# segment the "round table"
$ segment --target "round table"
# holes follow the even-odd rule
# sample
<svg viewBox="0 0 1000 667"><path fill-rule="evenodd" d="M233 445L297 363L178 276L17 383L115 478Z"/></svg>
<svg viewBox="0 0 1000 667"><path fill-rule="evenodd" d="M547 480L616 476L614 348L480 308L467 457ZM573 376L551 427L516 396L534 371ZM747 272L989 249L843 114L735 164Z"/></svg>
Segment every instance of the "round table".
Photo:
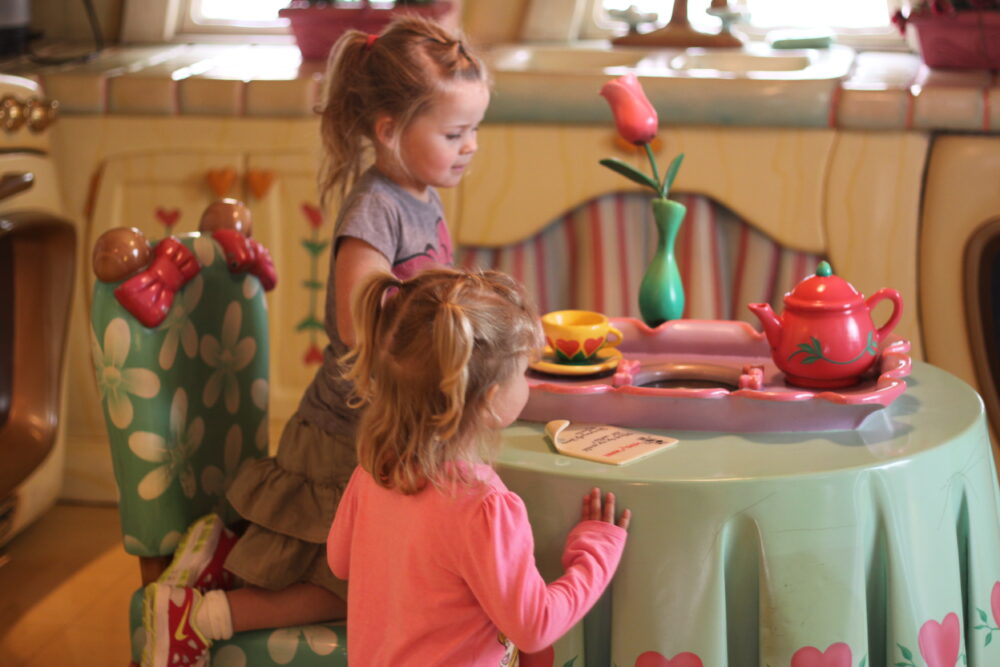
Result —
<svg viewBox="0 0 1000 667"><path fill-rule="evenodd" d="M505 430L497 468L508 487L524 499L533 525L539 566L546 578L560 575L559 559L566 534L578 519L581 496L594 485L615 493L620 505L634 512L628 542L612 586L593 612L556 645L555 665L637 667L745 667L868 667L885 665L997 667L1000 662L1000 575L1000 495L981 398L967 384L935 366L915 361L906 392L858 430L811 433L730 434L705 431L660 431L680 440L673 448L621 467L560 456L544 438L541 423L518 422Z"/></svg>

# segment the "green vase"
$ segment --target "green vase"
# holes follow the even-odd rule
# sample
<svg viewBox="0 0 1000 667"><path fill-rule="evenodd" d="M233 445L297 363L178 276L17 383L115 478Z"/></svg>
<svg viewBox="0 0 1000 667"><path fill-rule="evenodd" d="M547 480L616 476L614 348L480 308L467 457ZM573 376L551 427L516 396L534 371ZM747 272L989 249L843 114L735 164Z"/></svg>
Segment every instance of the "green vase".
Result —
<svg viewBox="0 0 1000 667"><path fill-rule="evenodd" d="M657 198L652 201L652 209L658 235L656 252L647 268L640 286L639 299L640 312L645 323L652 328L665 322L682 318L685 305L685 296L681 276L677 266L675 254L675 242L686 212L686 207L679 203L668 199Z"/></svg>

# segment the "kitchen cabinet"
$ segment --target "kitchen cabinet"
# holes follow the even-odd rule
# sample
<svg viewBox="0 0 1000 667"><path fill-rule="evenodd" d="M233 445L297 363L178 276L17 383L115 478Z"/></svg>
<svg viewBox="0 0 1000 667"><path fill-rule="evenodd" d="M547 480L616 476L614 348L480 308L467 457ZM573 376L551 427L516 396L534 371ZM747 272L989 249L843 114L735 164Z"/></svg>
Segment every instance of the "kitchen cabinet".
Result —
<svg viewBox="0 0 1000 667"><path fill-rule="evenodd" d="M949 370L981 392L990 415L994 438L994 456L1000 461L1000 452L995 435L1000 424L1000 379L990 361L1000 352L995 330L999 295L995 277L990 291L970 270L983 262L996 264L996 254L982 254L1000 239L1000 137L981 135L942 135L935 139L928 163L924 198L919 265L922 309L926 316L923 323L928 361Z"/></svg>
<svg viewBox="0 0 1000 667"><path fill-rule="evenodd" d="M87 116L66 118L56 138L67 203L79 219L80 267L69 353L69 384L77 388L67 406L67 481L65 496L88 500L107 500L115 497L98 393L90 359L89 304L94 281L89 258L96 239L105 231L118 226L137 227L152 241L173 233L196 230L201 213L209 203L223 195L241 199L252 212L254 237L269 249L278 272L278 288L268 295L271 355L269 388L272 420L282 422L291 414L317 367L308 351L325 343L325 334L301 323L322 321L323 293L329 257L323 249L333 227L319 214L316 187L318 160L316 122L282 119L264 121L198 118L156 118Z"/></svg>

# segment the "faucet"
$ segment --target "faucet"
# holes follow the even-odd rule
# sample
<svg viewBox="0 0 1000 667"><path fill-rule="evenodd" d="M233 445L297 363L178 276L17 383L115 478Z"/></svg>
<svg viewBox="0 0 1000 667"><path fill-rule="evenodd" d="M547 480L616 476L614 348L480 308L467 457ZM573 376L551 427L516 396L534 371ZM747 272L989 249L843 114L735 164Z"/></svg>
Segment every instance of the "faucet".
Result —
<svg viewBox="0 0 1000 667"><path fill-rule="evenodd" d="M740 48L744 42L730 31L730 26L734 19L739 16L739 12L729 7L728 0L712 0L708 13L718 16L722 19L723 25L719 33L711 34L698 31L691 26L688 17L688 0L674 0L671 18L667 25L659 29L644 33L639 33L630 29L630 33L612 40L612 44L622 46L669 47L681 48L692 47L719 48Z"/></svg>

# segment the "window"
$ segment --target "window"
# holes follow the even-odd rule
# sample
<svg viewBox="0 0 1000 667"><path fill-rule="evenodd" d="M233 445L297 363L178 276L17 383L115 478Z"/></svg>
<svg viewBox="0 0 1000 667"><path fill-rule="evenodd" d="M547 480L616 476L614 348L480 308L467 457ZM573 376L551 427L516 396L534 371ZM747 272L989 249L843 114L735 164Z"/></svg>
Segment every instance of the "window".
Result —
<svg viewBox="0 0 1000 667"><path fill-rule="evenodd" d="M730 7L741 8L742 15L733 27L754 40L762 40L769 30L781 28L811 28L832 30L839 42L862 48L899 48L904 44L890 21L891 14L900 4L900 0L729 0ZM604 9L626 9L633 4L643 13L659 12L658 26L670 20L672 4L660 0L603 0ZM693 27L704 32L717 32L720 26L720 20L706 11L711 4L710 0L688 0L688 18Z"/></svg>
<svg viewBox="0 0 1000 667"><path fill-rule="evenodd" d="M289 0L125 0L123 39L127 42L197 41L235 39L246 40L248 35L254 35L254 41L291 42L286 20L277 16L278 10L287 5ZM825 28L835 31L838 41L860 48L899 48L904 44L888 18L903 0L729 0L731 6L740 6L744 13L735 28L755 40L763 39L768 30L776 28ZM625 9L634 4L641 12L659 12L658 25L666 24L670 17L672 3L661 0L581 0L609 9ZM711 0L678 0L688 2L688 17L694 28L708 32L718 31L720 20L706 12ZM616 25L604 15L595 17L601 28L612 28ZM500 0L461 0L467 3L504 1ZM547 2L551 0L527 0L531 2Z"/></svg>
<svg viewBox="0 0 1000 667"><path fill-rule="evenodd" d="M287 20L278 17L278 10L286 6L289 0L126 0L122 32L124 42L207 41L247 40L249 34L255 42L291 42Z"/></svg>

